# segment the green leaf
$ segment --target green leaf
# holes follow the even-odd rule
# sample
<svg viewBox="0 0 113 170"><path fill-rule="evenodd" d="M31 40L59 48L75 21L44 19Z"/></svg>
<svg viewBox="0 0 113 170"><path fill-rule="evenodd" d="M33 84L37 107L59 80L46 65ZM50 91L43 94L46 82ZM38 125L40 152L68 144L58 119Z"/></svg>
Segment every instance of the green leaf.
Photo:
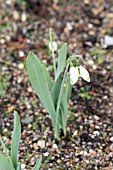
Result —
<svg viewBox="0 0 113 170"><path fill-rule="evenodd" d="M68 109L67 96L66 91L66 87L64 87L61 99L61 103L60 108L61 113L62 127L65 137L66 135L66 131L67 119Z"/></svg>
<svg viewBox="0 0 113 170"><path fill-rule="evenodd" d="M11 158L9 154L9 150L6 148L4 143L0 135L0 142L2 146L3 150L4 150L8 160L9 161L12 168L12 170L14 170L14 169Z"/></svg>
<svg viewBox="0 0 113 170"><path fill-rule="evenodd" d="M51 95L51 93L50 93L47 80L46 75L43 68L41 63L40 61L34 53L30 52L28 55L27 60L27 68L29 77L32 85L36 93L43 104L49 113L56 133L57 133L57 128L56 124L57 118L55 110L53 101Z"/></svg>
<svg viewBox="0 0 113 170"><path fill-rule="evenodd" d="M15 110L14 113L14 127L12 137L11 152L11 157L14 168L17 169L18 163L18 153L19 145L21 134L21 128L20 119L18 114Z"/></svg>
<svg viewBox="0 0 113 170"><path fill-rule="evenodd" d="M56 109L58 99L61 85L61 77L60 75L56 81L55 81L53 86L51 90L51 94L53 101L55 109Z"/></svg>
<svg viewBox="0 0 113 170"><path fill-rule="evenodd" d="M17 170L21 170L21 164L19 164L17 168Z"/></svg>
<svg viewBox="0 0 113 170"><path fill-rule="evenodd" d="M42 156L40 156L40 157L37 161L35 166L34 166L33 170L39 170L40 167L42 163Z"/></svg>
<svg viewBox="0 0 113 170"><path fill-rule="evenodd" d="M62 98L64 87L65 83L64 85L66 77L69 66L69 63L67 63L66 67L63 78L61 85L60 91L57 104L56 112L58 116L59 119L60 105L61 107ZM67 100L67 94L66 96L66 102ZM60 124L57 122L58 125L57 126ZM67 103L66 106L67 108ZM58 118L57 120L59 120Z"/></svg>
<svg viewBox="0 0 113 170"><path fill-rule="evenodd" d="M50 91L53 85L50 75L46 68L44 64L42 64L42 66L44 70L47 80Z"/></svg>
<svg viewBox="0 0 113 170"><path fill-rule="evenodd" d="M66 62L67 50L67 43L65 43L61 48L58 53L58 65L56 73L55 80L57 80L57 79L63 70Z"/></svg>
<svg viewBox="0 0 113 170"><path fill-rule="evenodd" d="M7 158L5 158L5 157L1 152L0 150L0 169L3 170L13 170L12 167Z"/></svg>
<svg viewBox="0 0 113 170"><path fill-rule="evenodd" d="M4 97L5 95L3 87L1 81L0 84L0 93L1 97Z"/></svg>

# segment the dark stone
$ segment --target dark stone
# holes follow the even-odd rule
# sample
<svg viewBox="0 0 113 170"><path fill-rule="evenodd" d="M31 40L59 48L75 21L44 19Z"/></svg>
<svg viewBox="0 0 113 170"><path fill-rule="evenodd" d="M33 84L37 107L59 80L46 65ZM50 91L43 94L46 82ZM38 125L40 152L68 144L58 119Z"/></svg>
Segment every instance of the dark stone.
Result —
<svg viewBox="0 0 113 170"><path fill-rule="evenodd" d="M88 137L89 137L88 133L84 132L80 135L81 142L86 141L88 141Z"/></svg>

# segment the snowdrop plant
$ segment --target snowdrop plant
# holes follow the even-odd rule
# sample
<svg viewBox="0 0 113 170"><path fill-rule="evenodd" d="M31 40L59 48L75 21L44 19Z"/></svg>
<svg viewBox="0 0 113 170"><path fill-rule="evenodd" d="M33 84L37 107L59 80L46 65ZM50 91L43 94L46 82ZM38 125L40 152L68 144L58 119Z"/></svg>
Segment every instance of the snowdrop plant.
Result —
<svg viewBox="0 0 113 170"><path fill-rule="evenodd" d="M11 154L8 153L10 153L8 149L6 148L4 143L0 135L0 142L2 147L4 151L6 156L4 156L4 155L0 150L0 170L21 170L23 169L21 164L18 161L18 155L19 145L21 134L21 128L20 119L18 114L15 110L14 113L14 127L12 137L11 152ZM35 166L34 166L33 170L39 170L39 169L41 165L42 160L42 156L40 156L40 157L37 161Z"/></svg>
<svg viewBox="0 0 113 170"><path fill-rule="evenodd" d="M67 60L67 43L64 43L60 49L58 51L58 56L57 61L55 57L55 53L57 50L57 44L54 40L53 42L52 34L52 30L51 27L49 32L50 40L49 45L48 45L52 55L54 72L54 80L52 79L51 78L47 68L45 66L33 52L29 52L27 59L27 68L30 81L34 89L40 100L41 101L48 112L51 119L54 130L54 137L58 140L60 139L60 135L61 129L63 132L65 137L66 135L66 126L67 122L68 106L68 102L70 98L71 93L72 85L77 82L78 78L78 77L82 77L85 80L89 82L90 80L89 74L87 70L83 67L81 66L79 61L82 57L79 55L74 55L70 56ZM76 67L73 66L73 61L76 60ZM70 74L69 76L68 72L70 66Z"/></svg>

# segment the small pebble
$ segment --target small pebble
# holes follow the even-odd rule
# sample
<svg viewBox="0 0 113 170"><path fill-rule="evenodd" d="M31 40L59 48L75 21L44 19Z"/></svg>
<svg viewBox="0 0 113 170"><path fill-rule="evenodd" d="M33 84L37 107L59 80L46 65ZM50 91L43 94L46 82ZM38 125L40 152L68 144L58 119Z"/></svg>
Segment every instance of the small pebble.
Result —
<svg viewBox="0 0 113 170"><path fill-rule="evenodd" d="M111 142L113 142L113 135L110 139Z"/></svg>
<svg viewBox="0 0 113 170"><path fill-rule="evenodd" d="M24 57L24 55L25 55L23 51L19 51L19 55L20 57Z"/></svg>
<svg viewBox="0 0 113 170"><path fill-rule="evenodd" d="M99 136L100 134L100 132L98 131L94 131L93 134Z"/></svg>
<svg viewBox="0 0 113 170"><path fill-rule="evenodd" d="M30 87L27 88L28 92L32 92L32 88Z"/></svg>
<svg viewBox="0 0 113 170"><path fill-rule="evenodd" d="M24 64L22 63L21 62L18 66L19 69L23 69L24 68Z"/></svg>
<svg viewBox="0 0 113 170"><path fill-rule="evenodd" d="M40 146L40 148L43 148L41 149L45 148L45 141L43 140L39 140L38 142L38 146Z"/></svg>
<svg viewBox="0 0 113 170"><path fill-rule="evenodd" d="M90 146L92 145L92 142L90 142L86 143Z"/></svg>
<svg viewBox="0 0 113 170"><path fill-rule="evenodd" d="M52 148L57 149L58 148L57 144L53 144Z"/></svg>
<svg viewBox="0 0 113 170"><path fill-rule="evenodd" d="M5 42L5 39L1 39L0 42L2 44L6 43Z"/></svg>
<svg viewBox="0 0 113 170"><path fill-rule="evenodd" d="M57 163L61 163L62 162L59 158L57 161Z"/></svg>
<svg viewBox="0 0 113 170"><path fill-rule="evenodd" d="M8 129L6 127L4 130L4 133L7 133L8 131Z"/></svg>
<svg viewBox="0 0 113 170"><path fill-rule="evenodd" d="M21 83L23 80L22 76L21 78L20 76L17 81L19 83Z"/></svg>
<svg viewBox="0 0 113 170"><path fill-rule="evenodd" d="M21 16L22 23L23 22L25 22L27 18L26 13L24 11Z"/></svg>
<svg viewBox="0 0 113 170"><path fill-rule="evenodd" d="M87 61L88 64L92 66L94 65L94 61L90 59L90 60Z"/></svg>
<svg viewBox="0 0 113 170"><path fill-rule="evenodd" d="M90 155L91 155L95 157L97 153L96 152L95 150L90 149L89 151Z"/></svg>
<svg viewBox="0 0 113 170"><path fill-rule="evenodd" d="M8 109L8 110L9 113L13 112L14 108L13 106L9 106Z"/></svg>
<svg viewBox="0 0 113 170"><path fill-rule="evenodd" d="M33 146L36 151L38 148L38 144L36 143L34 143Z"/></svg>
<svg viewBox="0 0 113 170"><path fill-rule="evenodd" d="M21 165L21 169L24 170L26 165L22 163Z"/></svg>
<svg viewBox="0 0 113 170"><path fill-rule="evenodd" d="M94 115L94 119L98 121L100 118L96 115Z"/></svg>
<svg viewBox="0 0 113 170"><path fill-rule="evenodd" d="M96 65L93 65L93 68L94 70L98 68L97 67Z"/></svg>
<svg viewBox="0 0 113 170"><path fill-rule="evenodd" d="M73 134L73 137L76 137L78 132L77 131L76 129Z"/></svg>
<svg viewBox="0 0 113 170"><path fill-rule="evenodd" d="M15 10L13 13L13 18L15 21L19 20L19 15L18 11Z"/></svg>
<svg viewBox="0 0 113 170"><path fill-rule="evenodd" d="M47 152L42 154L45 156L46 157L50 154Z"/></svg>

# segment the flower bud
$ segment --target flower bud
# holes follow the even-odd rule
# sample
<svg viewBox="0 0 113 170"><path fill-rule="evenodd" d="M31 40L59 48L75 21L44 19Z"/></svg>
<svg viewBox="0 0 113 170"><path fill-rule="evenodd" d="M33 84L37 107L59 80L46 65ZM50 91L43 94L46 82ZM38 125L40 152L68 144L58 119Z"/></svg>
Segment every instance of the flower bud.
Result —
<svg viewBox="0 0 113 170"><path fill-rule="evenodd" d="M52 48L54 52L55 51L57 50L57 43L54 41L50 42L49 43L49 48L52 52Z"/></svg>

